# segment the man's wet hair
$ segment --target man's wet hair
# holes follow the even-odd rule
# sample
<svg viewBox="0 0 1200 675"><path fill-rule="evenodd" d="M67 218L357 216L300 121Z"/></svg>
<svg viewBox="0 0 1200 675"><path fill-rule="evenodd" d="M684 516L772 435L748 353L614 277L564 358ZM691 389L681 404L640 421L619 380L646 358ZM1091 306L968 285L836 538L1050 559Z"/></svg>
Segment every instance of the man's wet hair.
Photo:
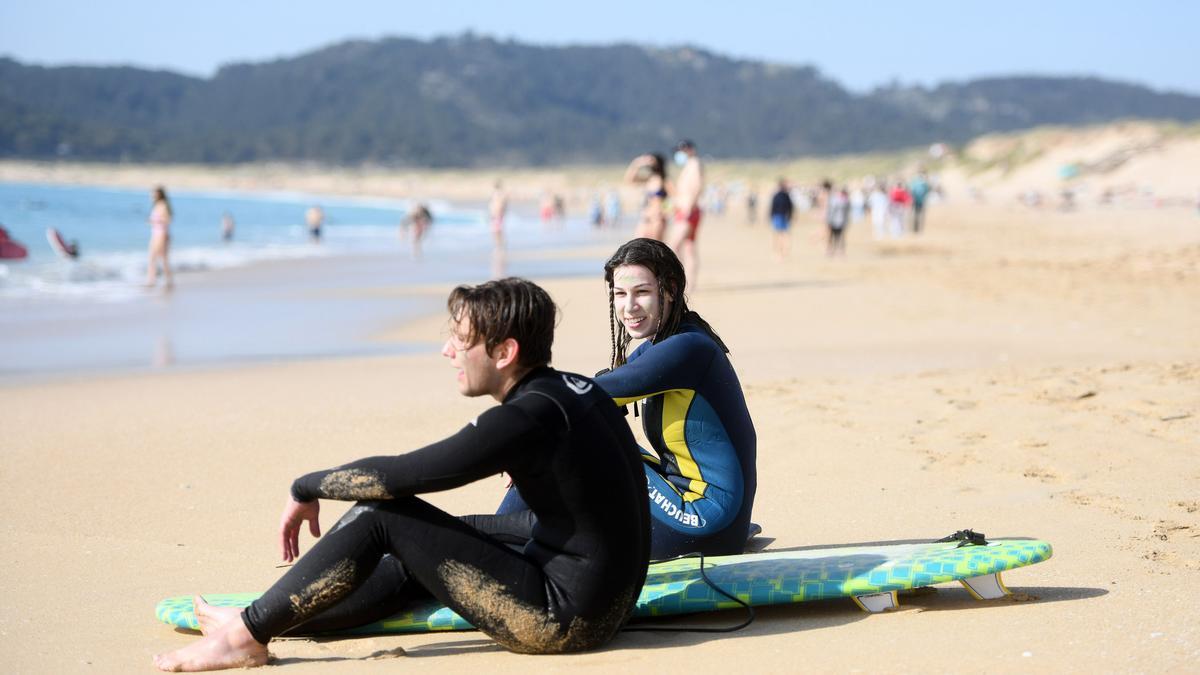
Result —
<svg viewBox="0 0 1200 675"><path fill-rule="evenodd" d="M547 292L532 282L518 277L511 277L473 285L460 285L451 292L446 303L452 320L458 322L465 317L470 333L462 337L468 348L482 341L489 355L504 339L513 338L519 345L518 365L529 368L550 364L557 308Z"/></svg>

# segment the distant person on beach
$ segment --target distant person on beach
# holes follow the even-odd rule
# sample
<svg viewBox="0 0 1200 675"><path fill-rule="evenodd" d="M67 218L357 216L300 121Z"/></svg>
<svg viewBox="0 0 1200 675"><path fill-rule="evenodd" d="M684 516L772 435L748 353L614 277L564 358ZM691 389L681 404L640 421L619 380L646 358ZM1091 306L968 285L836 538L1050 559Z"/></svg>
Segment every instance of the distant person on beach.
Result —
<svg viewBox="0 0 1200 675"><path fill-rule="evenodd" d="M56 228L47 228L46 233L48 242L52 248L60 255L70 260L75 260L79 258L81 251L79 244L77 240L72 240L68 242Z"/></svg>
<svg viewBox="0 0 1200 675"><path fill-rule="evenodd" d="M772 199L770 213L772 228L772 240L775 257L781 261L787 257L790 247L790 229L794 208L789 192L789 187L785 178L780 177L778 184L778 188Z"/></svg>
<svg viewBox="0 0 1200 675"><path fill-rule="evenodd" d="M222 213L221 222L221 239L225 242L231 242L233 239L235 227L235 222L232 214L227 211Z"/></svg>
<svg viewBox="0 0 1200 675"><path fill-rule="evenodd" d="M508 205L508 196L503 187L502 181L496 180L490 200L488 210L490 227L496 251L503 250L505 244L504 237L504 228Z"/></svg>
<svg viewBox="0 0 1200 675"><path fill-rule="evenodd" d="M505 249L505 222L508 206L508 194L504 189L502 181L496 179L488 207L488 215L489 225L494 244L491 259L491 278L498 279L506 276L507 262L507 253ZM557 215L560 208L560 199L556 194L555 199L555 210Z"/></svg>
<svg viewBox="0 0 1200 675"><path fill-rule="evenodd" d="M684 267L671 249L657 240L638 238L621 245L604 266L609 295L611 368L596 375L596 383L619 405L640 405L643 430L655 454L643 451L642 456L651 520L651 558L660 559L696 552L711 555L744 553L747 539L757 527L750 522L756 491L756 434L739 381L728 357L728 349L710 325L686 304ZM513 515L526 512L524 490L509 490L497 513ZM635 339L643 342L627 356L629 345Z"/></svg>
<svg viewBox="0 0 1200 675"><path fill-rule="evenodd" d="M611 188L606 191L604 200L607 226L611 228L616 228L620 226L622 212L620 196L616 190Z"/></svg>
<svg viewBox="0 0 1200 675"><path fill-rule="evenodd" d="M827 256L832 257L836 255L845 256L846 252L844 235L849 223L850 205L848 192L846 188L835 189L832 184L827 182L825 186L826 192L826 204L825 219L828 231L827 250Z"/></svg>
<svg viewBox="0 0 1200 675"><path fill-rule="evenodd" d="M866 200L866 194L864 190L861 186L856 186L850 192L850 224L858 223L865 216Z"/></svg>
<svg viewBox="0 0 1200 675"><path fill-rule="evenodd" d="M891 233L894 238L901 238L904 233L904 223L911 204L911 197L905 184L902 180L897 180L889 194L889 221Z"/></svg>
<svg viewBox="0 0 1200 675"><path fill-rule="evenodd" d="M554 200L552 194L548 192L543 192L539 201L539 216L544 227L549 228L554 224L555 218L555 213Z"/></svg>
<svg viewBox="0 0 1200 675"><path fill-rule="evenodd" d="M603 228L605 225L605 213L603 208L602 197L598 194L594 194L589 201L588 214L588 222L597 228Z"/></svg>
<svg viewBox="0 0 1200 675"><path fill-rule="evenodd" d="M685 268L690 289L694 289L698 281L698 267L697 234L702 215L699 200L704 191L704 174L695 144L690 140L685 139L678 144L674 156L675 163L681 167L680 174L672 194L674 210L674 222L667 242L680 258Z"/></svg>
<svg viewBox="0 0 1200 675"><path fill-rule="evenodd" d="M147 270L146 287L153 287L157 284L158 266L160 264L167 289L173 288L173 278L169 262L170 228L173 217L173 211L164 188L159 185L152 193L152 207L148 220L151 229Z"/></svg>
<svg viewBox="0 0 1200 675"><path fill-rule="evenodd" d="M667 172L664 156L656 153L648 153L636 157L629 165L625 173L625 181L640 185L644 191L643 207L639 223L634 236L662 240L666 228Z"/></svg>
<svg viewBox="0 0 1200 675"><path fill-rule="evenodd" d="M746 200L747 214L747 224L753 225L756 221L758 204L758 197L756 189L752 186L749 189Z"/></svg>
<svg viewBox="0 0 1200 675"><path fill-rule="evenodd" d="M306 211L305 218L310 238L314 242L320 241L322 234L322 229L325 219L325 215L321 206L317 205L313 205Z"/></svg>
<svg viewBox="0 0 1200 675"><path fill-rule="evenodd" d="M882 240L888 236L888 229L890 200L884 186L884 181L880 180L875 182L867 198L867 205L870 213L873 229L873 235L876 240Z"/></svg>
<svg viewBox="0 0 1200 675"><path fill-rule="evenodd" d="M417 204L413 209L406 219L406 224L411 228L410 239L413 257L418 260L421 256L421 251L422 241L433 221L433 215L425 204Z"/></svg>
<svg viewBox="0 0 1200 675"><path fill-rule="evenodd" d="M433 598L446 605L505 648L526 655L592 650L612 640L633 610L647 573L650 525L643 470L634 436L610 397L591 379L549 367L557 308L546 292L527 280L510 278L454 289L449 296L450 334L441 351L457 372L458 391L468 397L489 396L499 402L444 440L402 455L370 457L299 477L291 486L278 534L283 561L296 564L245 610L212 606L196 595L193 606L205 636L199 641L153 658L160 670L191 671L262 666L268 661L268 642L282 635L309 635L366 625ZM475 515L456 517L419 498L419 494L447 490L501 473L507 474L529 509L515 516ZM299 535L306 522L313 537L320 537L320 499L357 502L302 558L299 554Z"/></svg>
<svg viewBox="0 0 1200 675"><path fill-rule="evenodd" d="M504 220L509 212L509 193L504 191L504 184L498 180L492 187L492 196L487 203L487 220L491 223L492 233L492 239L496 245L497 250L504 248Z"/></svg>
<svg viewBox="0 0 1200 675"><path fill-rule="evenodd" d="M925 205L931 189L924 170L920 170L909 182L907 187L911 201L911 212L912 232L919 235L922 231Z"/></svg>

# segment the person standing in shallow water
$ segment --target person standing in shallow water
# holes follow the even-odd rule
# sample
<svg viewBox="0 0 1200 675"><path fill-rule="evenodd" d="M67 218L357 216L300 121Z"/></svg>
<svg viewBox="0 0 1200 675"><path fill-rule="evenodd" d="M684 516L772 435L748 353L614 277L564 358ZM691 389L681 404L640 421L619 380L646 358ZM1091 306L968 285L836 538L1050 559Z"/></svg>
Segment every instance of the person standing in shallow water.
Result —
<svg viewBox="0 0 1200 675"><path fill-rule="evenodd" d="M227 211L224 211L221 217L221 237L222 241L228 243L233 240L235 228L235 222L231 213Z"/></svg>
<svg viewBox="0 0 1200 675"><path fill-rule="evenodd" d="M488 208L490 229L493 237L494 250L498 252L504 250L505 244L505 235L504 231L508 205L508 196L503 187L502 181L496 180Z"/></svg>
<svg viewBox="0 0 1200 675"><path fill-rule="evenodd" d="M437 598L507 649L523 653L558 653L593 649L611 640L632 612L646 575L649 544L649 519L643 475L635 441L618 408L591 379L549 368L556 310L547 293L529 281L511 278L456 288L448 299L451 333L442 350L457 372L458 391L467 396L489 395L500 402L449 438L404 455L373 457L302 476L294 482L282 516L279 537L283 560L297 563L260 598L243 611L209 606L197 596L194 607L205 637L189 646L154 657L155 666L166 671L198 671L263 665L268 660L267 643L279 635L307 635L364 625L397 613L415 601ZM509 474L530 510L513 516L479 515L455 518L414 495L453 488L502 472ZM321 536L318 522L320 498L358 502L305 556L299 557L299 531L306 522L313 536Z"/></svg>
<svg viewBox="0 0 1200 675"><path fill-rule="evenodd" d="M305 217L306 224L311 241L316 242L320 241L322 234L322 228L324 224L325 216L322 206L314 205L306 210Z"/></svg>
<svg viewBox="0 0 1200 675"><path fill-rule="evenodd" d="M158 267L160 263L167 290L173 288L173 277L169 262L170 228L173 218L173 211L168 198L163 187L159 186L152 193L152 207L148 220L151 229L148 256L146 287L154 287L157 283Z"/></svg>
<svg viewBox="0 0 1200 675"><path fill-rule="evenodd" d="M425 204L417 204L405 220L406 229L411 228L410 240L413 259L420 259L422 251L422 242L429 228L433 222L433 217L431 212Z"/></svg>

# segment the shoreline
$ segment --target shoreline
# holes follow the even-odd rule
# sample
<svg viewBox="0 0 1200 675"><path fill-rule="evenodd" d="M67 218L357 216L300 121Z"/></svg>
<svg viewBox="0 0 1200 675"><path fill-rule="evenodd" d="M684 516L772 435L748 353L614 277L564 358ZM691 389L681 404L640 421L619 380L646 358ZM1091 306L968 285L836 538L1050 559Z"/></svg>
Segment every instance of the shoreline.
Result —
<svg viewBox="0 0 1200 675"><path fill-rule="evenodd" d="M99 305L72 298L36 302L27 306L27 316L5 319L4 359L0 360L0 387L46 380L87 379L175 370L212 370L229 366L404 354L420 348L426 340L404 338L408 325L443 310L444 295L454 284L482 282L496 269L489 252L476 252L452 261L429 260L397 269L397 256L384 253L333 256L311 259L261 261L256 264L177 275L175 291L151 289L134 298ZM547 279L583 278L587 267L600 264L606 244L574 245L562 249L510 251L505 258L506 273ZM88 349L75 349L86 342Z"/></svg>

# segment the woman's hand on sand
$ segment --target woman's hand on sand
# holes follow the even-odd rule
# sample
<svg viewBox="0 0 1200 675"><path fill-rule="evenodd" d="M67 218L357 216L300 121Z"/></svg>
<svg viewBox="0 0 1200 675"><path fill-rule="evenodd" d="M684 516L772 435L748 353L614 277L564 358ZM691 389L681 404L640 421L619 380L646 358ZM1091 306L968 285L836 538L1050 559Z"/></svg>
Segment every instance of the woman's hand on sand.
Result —
<svg viewBox="0 0 1200 675"><path fill-rule="evenodd" d="M300 554L298 542L301 526L304 521L308 521L310 532L314 538L320 537L319 514L319 500L315 499L309 502L300 502L289 496L281 517L280 528L280 539L282 558L285 562L293 562Z"/></svg>

